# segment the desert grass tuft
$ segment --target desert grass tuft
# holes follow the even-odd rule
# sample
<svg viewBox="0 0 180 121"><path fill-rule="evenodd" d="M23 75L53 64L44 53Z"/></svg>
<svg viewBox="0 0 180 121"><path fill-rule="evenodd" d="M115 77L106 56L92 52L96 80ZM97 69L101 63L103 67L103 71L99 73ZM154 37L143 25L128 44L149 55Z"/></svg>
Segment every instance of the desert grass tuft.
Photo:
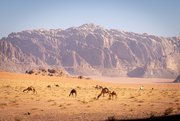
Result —
<svg viewBox="0 0 180 121"><path fill-rule="evenodd" d="M150 114L150 118L154 118L155 117L155 113L157 112L151 112Z"/></svg>
<svg viewBox="0 0 180 121"><path fill-rule="evenodd" d="M54 102L54 100L50 99L46 102Z"/></svg>
<svg viewBox="0 0 180 121"><path fill-rule="evenodd" d="M22 121L23 119L21 117L17 116L13 119L16 121Z"/></svg>
<svg viewBox="0 0 180 121"><path fill-rule="evenodd" d="M134 96L130 96L130 99L136 98Z"/></svg>
<svg viewBox="0 0 180 121"><path fill-rule="evenodd" d="M116 121L115 116L111 116L109 117L108 117L106 121Z"/></svg>
<svg viewBox="0 0 180 121"><path fill-rule="evenodd" d="M164 114L165 116L169 115L173 112L174 108L170 107L171 108L167 108L164 112Z"/></svg>

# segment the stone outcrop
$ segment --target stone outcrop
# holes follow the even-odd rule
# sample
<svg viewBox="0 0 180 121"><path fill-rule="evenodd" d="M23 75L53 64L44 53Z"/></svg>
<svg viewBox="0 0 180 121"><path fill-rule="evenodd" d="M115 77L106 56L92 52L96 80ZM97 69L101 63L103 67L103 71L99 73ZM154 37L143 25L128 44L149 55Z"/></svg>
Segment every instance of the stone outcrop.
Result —
<svg viewBox="0 0 180 121"><path fill-rule="evenodd" d="M174 81L174 83L180 83L180 74Z"/></svg>
<svg viewBox="0 0 180 121"><path fill-rule="evenodd" d="M37 75L50 76L60 76L58 77L64 76L68 76L68 74L65 70L61 69L52 69L38 68L39 69L34 69L28 70L24 73L29 74Z"/></svg>
<svg viewBox="0 0 180 121"><path fill-rule="evenodd" d="M28 69L41 67L48 68L63 68L71 74L84 75L94 75L117 76L144 77L160 77L173 78L177 76L180 72L180 37L173 37L169 38L161 37L145 34L139 34L131 32L127 32L111 29L106 29L102 27L92 24L85 24L81 26L69 28L64 30L60 29L42 30L44 29L36 30L28 30L20 32L14 33L9 34L8 37L5 37L0 40L0 69L3 70L10 71L23 72Z"/></svg>

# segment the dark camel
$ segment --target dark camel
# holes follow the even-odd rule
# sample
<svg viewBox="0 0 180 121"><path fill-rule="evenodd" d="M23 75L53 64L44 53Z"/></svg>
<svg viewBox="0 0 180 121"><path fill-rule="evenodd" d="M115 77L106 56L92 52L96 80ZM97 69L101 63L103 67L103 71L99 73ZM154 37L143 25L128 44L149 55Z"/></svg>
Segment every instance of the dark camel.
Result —
<svg viewBox="0 0 180 121"><path fill-rule="evenodd" d="M99 99L99 98L103 93L103 98L105 93L106 94L109 93L109 89L105 87L106 88L103 88L101 92L98 96L97 99Z"/></svg>
<svg viewBox="0 0 180 121"><path fill-rule="evenodd" d="M113 92L109 92L109 99L113 99L114 97L117 98L117 95L115 91L111 91Z"/></svg>
<svg viewBox="0 0 180 121"><path fill-rule="evenodd" d="M27 87L27 88L22 91L25 92L33 91L33 93L37 93L34 87L30 86L31 87Z"/></svg>
<svg viewBox="0 0 180 121"><path fill-rule="evenodd" d="M72 95L73 97L74 93L76 98L77 94L77 91L74 89L72 89L69 95L70 97Z"/></svg>
<svg viewBox="0 0 180 121"><path fill-rule="evenodd" d="M103 89L103 87L99 85L97 85L96 84L95 89Z"/></svg>

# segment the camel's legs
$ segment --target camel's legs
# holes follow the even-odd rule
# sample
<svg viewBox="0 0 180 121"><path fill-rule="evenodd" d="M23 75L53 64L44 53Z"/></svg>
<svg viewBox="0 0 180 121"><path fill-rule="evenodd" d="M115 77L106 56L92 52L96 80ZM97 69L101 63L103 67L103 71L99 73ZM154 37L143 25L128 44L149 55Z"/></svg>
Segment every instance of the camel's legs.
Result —
<svg viewBox="0 0 180 121"><path fill-rule="evenodd" d="M102 94L102 92L98 95L97 99L99 99L99 98Z"/></svg>

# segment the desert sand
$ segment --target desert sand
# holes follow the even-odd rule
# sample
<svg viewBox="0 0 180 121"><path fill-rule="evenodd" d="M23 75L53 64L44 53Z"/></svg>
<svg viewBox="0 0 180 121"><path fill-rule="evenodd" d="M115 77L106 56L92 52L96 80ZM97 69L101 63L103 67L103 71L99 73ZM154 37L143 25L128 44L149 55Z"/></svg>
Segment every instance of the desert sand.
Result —
<svg viewBox="0 0 180 121"><path fill-rule="evenodd" d="M0 72L0 121L34 121L72 121L90 121L94 120L95 121L106 120L110 117L114 117L117 119L125 119L140 118L158 116L167 115L180 114L180 84L170 83L174 80L170 79L132 78L128 78L124 77L120 78L114 78L92 77L92 79L85 79L87 78L80 79L73 77L61 77L33 75L23 74L4 72ZM108 88L112 91L116 91L118 97L110 100L108 95L100 97L97 101L96 97L100 94L101 90L99 89L95 89L95 85L100 85ZM32 86L37 90L37 94L31 91L27 92L23 92L28 86ZM73 88L77 90L77 97L69 97L69 93ZM142 90L139 89L142 84L145 88Z"/></svg>

